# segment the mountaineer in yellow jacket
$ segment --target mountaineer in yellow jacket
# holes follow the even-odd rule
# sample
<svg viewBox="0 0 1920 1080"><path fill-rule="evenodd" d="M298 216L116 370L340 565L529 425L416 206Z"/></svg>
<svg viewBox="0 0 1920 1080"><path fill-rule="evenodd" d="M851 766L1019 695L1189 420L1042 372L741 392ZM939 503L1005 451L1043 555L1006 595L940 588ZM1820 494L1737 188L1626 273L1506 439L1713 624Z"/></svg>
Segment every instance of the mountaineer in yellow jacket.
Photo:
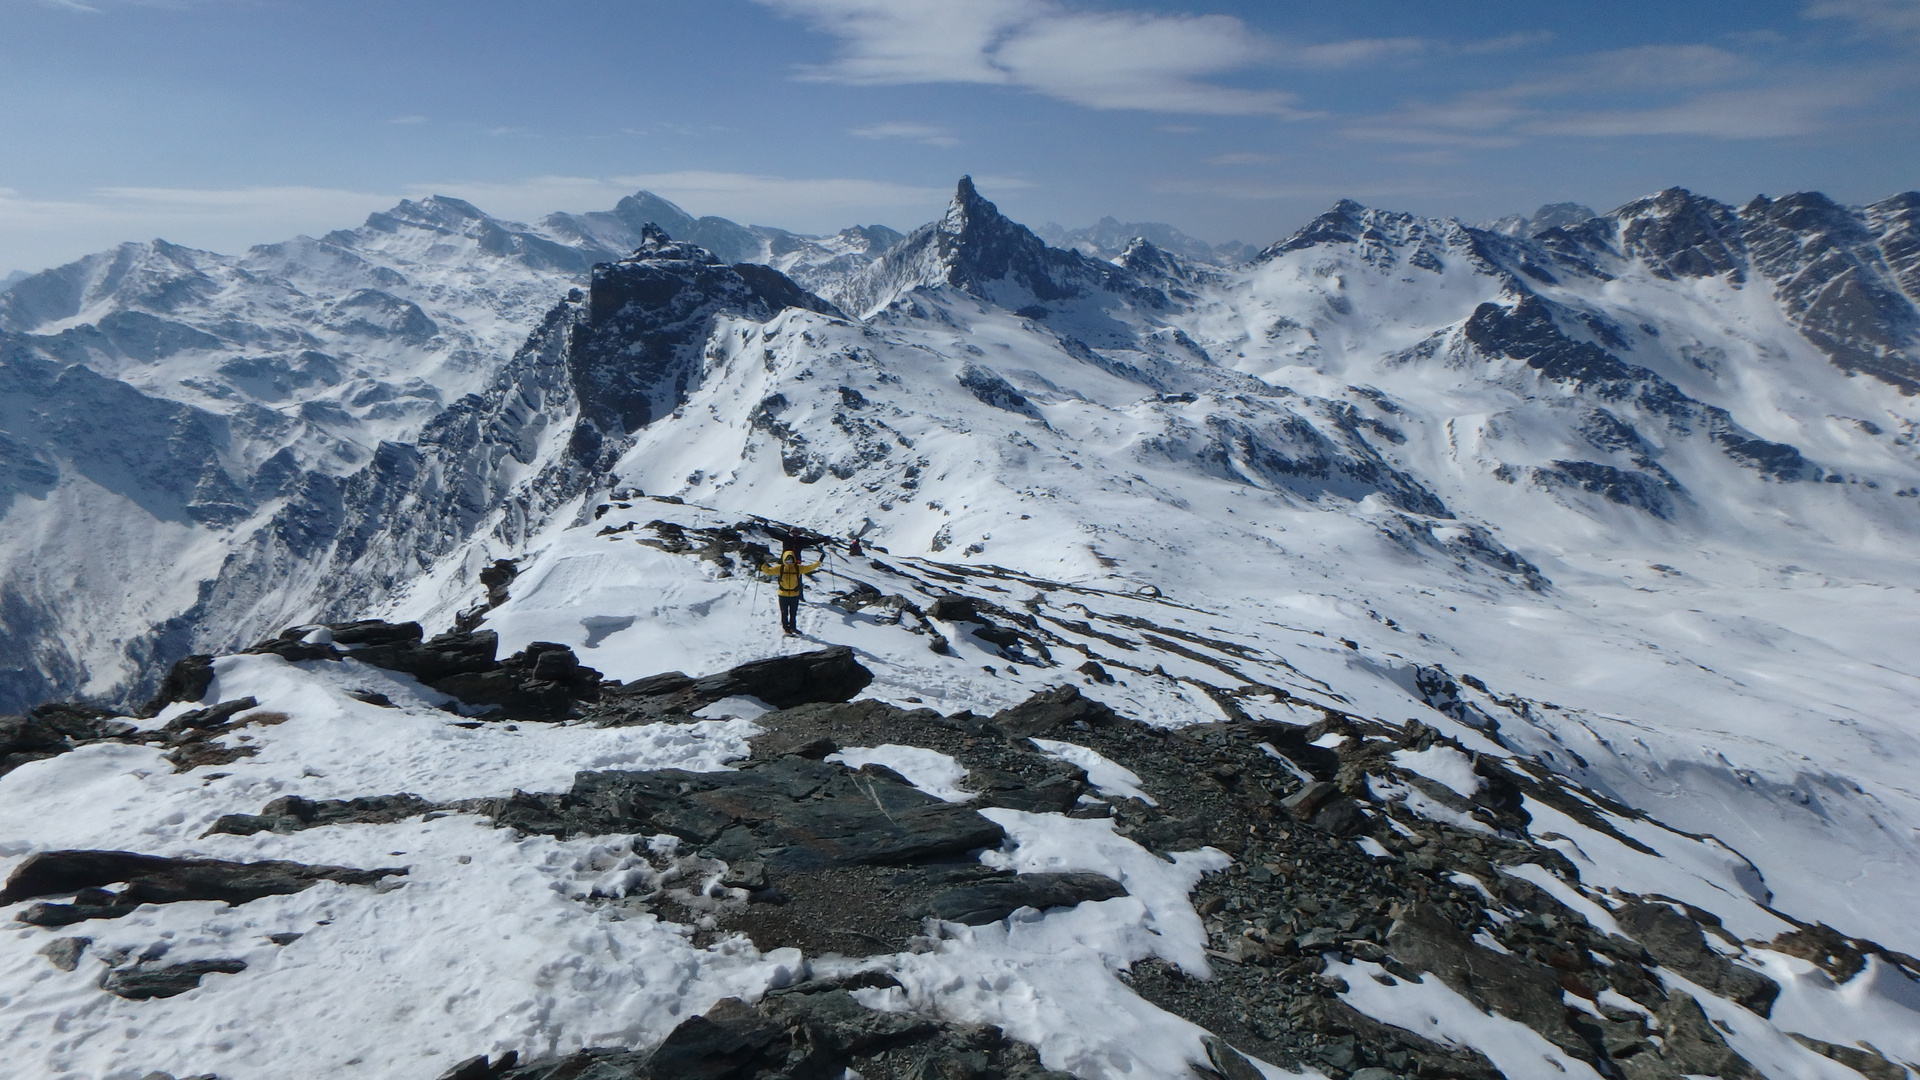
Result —
<svg viewBox="0 0 1920 1080"><path fill-rule="evenodd" d="M759 572L778 579L778 603L783 632L790 636L798 634L797 620L799 608L804 592L804 576L818 571L824 563L824 558L811 564L801 565L796 551L789 550L782 553L780 563L762 565Z"/></svg>

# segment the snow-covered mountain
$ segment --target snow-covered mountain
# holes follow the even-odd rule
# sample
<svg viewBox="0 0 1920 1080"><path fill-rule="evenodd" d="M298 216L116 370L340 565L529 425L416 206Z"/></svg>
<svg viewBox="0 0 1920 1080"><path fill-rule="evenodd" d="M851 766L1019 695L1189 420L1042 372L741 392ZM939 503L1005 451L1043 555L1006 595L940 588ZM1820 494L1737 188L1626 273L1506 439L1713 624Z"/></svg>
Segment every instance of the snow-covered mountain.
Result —
<svg viewBox="0 0 1920 1080"><path fill-rule="evenodd" d="M1573 226L1598 216L1592 209L1582 204L1571 202L1559 202L1541 205L1531 217L1518 214L1510 214L1500 218L1481 223L1478 227L1484 231L1495 232L1510 236L1529 237L1556 228Z"/></svg>
<svg viewBox="0 0 1920 1080"><path fill-rule="evenodd" d="M431 522L424 537L395 538L386 516L409 497L458 501L463 495L432 488L445 473L413 476L419 449L452 439L480 403L526 392L502 371L557 298L587 281L591 266L631 253L650 214L713 235L746 237L743 257L835 281L853 272L893 235L877 226L820 239L689 215L644 191L605 214L553 215L536 227L495 219L457 198L405 201L354 229L258 247L233 258L158 241L128 244L18 281L0 296L0 514L0 708L20 708L54 696L144 693L140 672L187 650L239 643L295 617L362 606L457 542L486 505ZM311 559L345 529L339 560L355 569L341 577ZM460 461L452 485L473 485L492 464ZM502 422L545 424L531 412ZM398 545L369 555L366 543Z"/></svg>
<svg viewBox="0 0 1920 1080"><path fill-rule="evenodd" d="M1144 239L1159 248L1197 262L1227 265L1235 264L1257 253L1258 249L1238 241L1230 241L1215 245L1195 238L1169 224L1154 222L1121 222L1107 215L1091 226L1069 230L1051 221L1033 230L1051 246L1076 250L1083 254L1108 259L1118 257L1137 239Z"/></svg>
<svg viewBox="0 0 1920 1080"><path fill-rule="evenodd" d="M378 1076L502 1077L774 1074L781 1066L881 1077L964 1057L975 1076L1322 1076L1894 1077L1920 1058L1920 944L1905 902L1920 885L1920 796L1910 784L1916 529L1917 193L1850 210L1812 193L1730 207L1676 189L1529 238L1342 203L1239 268L1202 264L1139 240L1110 260L1049 246L962 182L945 216L811 284L614 214L514 232L570 252L632 240L543 313L510 361L425 418L347 416L392 432L329 473L315 449L292 447L298 479L266 497L221 485L233 424L203 435L214 412L59 357L122 331L51 320L7 337L6 362L27 395L5 425L39 551L113 549L78 595L119 599L125 570L166 540L245 510L246 526L198 593L173 626L146 653L222 652L318 619L246 653L176 667L149 718L48 710L12 730L0 828L10 901L73 897L33 918L90 920L88 940L25 929L0 969L35 1075L205 1071L264 1077L291 1060ZM793 530L864 538L874 556L829 559L800 642L780 637L754 567ZM187 902L128 908L184 873L212 900L237 871L181 860L291 859L265 896L211 916ZM219 277L128 274L154 307ZM101 636L147 632L102 602L73 621ZM319 985L327 1024L270 1024ZM136 420L123 440L84 422L104 406ZM54 853L135 846L158 864ZM528 928L513 946L472 950L505 923ZM446 999L430 1023L398 1007L424 995ZM502 240L520 267L547 248Z"/></svg>

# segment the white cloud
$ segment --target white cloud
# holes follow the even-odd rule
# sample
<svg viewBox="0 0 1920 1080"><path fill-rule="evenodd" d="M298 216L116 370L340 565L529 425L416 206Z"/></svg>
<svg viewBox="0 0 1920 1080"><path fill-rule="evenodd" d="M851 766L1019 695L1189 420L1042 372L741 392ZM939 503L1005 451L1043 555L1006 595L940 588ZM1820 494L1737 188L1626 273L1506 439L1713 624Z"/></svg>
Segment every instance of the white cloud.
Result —
<svg viewBox="0 0 1920 1080"><path fill-rule="evenodd" d="M1873 33L1920 34L1920 0L1820 0L1807 6L1804 12L1806 17L1816 19L1840 19L1855 22L1862 31Z"/></svg>
<svg viewBox="0 0 1920 1080"><path fill-rule="evenodd" d="M1772 72L1748 57L1709 45L1650 45L1562 59L1550 74L1529 78L1496 90L1478 91L1437 103L1412 103L1397 112L1355 120L1342 134L1358 140L1439 147L1496 148L1516 145L1529 135L1604 138L1639 136L1702 136L1730 140L1792 137L1816 132L1831 125L1836 114L1862 106L1912 78L1866 69L1809 76L1805 71Z"/></svg>
<svg viewBox="0 0 1920 1080"><path fill-rule="evenodd" d="M1798 136L1827 128L1831 112L1859 104L1872 95L1856 85L1822 83L1723 91L1700 95L1679 103L1654 108L1582 111L1547 116L1522 123L1521 130L1537 134L1607 137L1650 135L1691 135L1733 140Z"/></svg>
<svg viewBox="0 0 1920 1080"><path fill-rule="evenodd" d="M423 115L411 114L390 118L387 122L391 124L402 125L414 125L427 123L429 118Z"/></svg>
<svg viewBox="0 0 1920 1080"><path fill-rule="evenodd" d="M1390 58L1423 54L1429 51L1431 43L1423 39L1403 37L1360 39L1309 46L1297 50L1293 55L1302 64L1313 67L1343 68Z"/></svg>
<svg viewBox="0 0 1920 1080"><path fill-rule="evenodd" d="M849 130L850 135L870 139L904 139L941 147L953 147L960 141L947 129L930 125L902 122L886 122Z"/></svg>
<svg viewBox="0 0 1920 1080"><path fill-rule="evenodd" d="M1275 155L1262 153L1248 152L1229 152L1205 159L1208 164L1231 166L1238 165L1264 164L1277 160Z"/></svg>
<svg viewBox="0 0 1920 1080"><path fill-rule="evenodd" d="M1554 39L1555 35L1550 31L1539 30L1518 32L1489 39L1461 44L1455 47L1454 51L1468 55L1479 55L1509 52L1546 44Z"/></svg>
<svg viewBox="0 0 1920 1080"><path fill-rule="evenodd" d="M1278 91L1220 86L1204 79L1271 61L1282 55L1280 46L1229 15L1163 15L1124 11L1080 11L1046 0L756 0L842 40L841 55L831 63L802 69L805 79L863 85L957 82L1017 87L1092 108L1204 114L1296 116L1295 96Z"/></svg>

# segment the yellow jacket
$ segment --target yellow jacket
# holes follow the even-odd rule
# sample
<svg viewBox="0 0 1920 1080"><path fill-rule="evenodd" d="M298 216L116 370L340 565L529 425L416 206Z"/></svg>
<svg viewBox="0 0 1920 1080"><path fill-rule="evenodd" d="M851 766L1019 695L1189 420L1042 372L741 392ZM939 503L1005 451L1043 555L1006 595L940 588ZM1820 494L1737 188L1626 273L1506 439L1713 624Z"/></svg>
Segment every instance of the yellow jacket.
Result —
<svg viewBox="0 0 1920 1080"><path fill-rule="evenodd" d="M800 597L803 590L802 576L816 572L823 564L824 560L801 566L796 559L792 564L784 560L777 564L767 564L760 567L761 572L771 577L777 577L779 582L779 595L783 597Z"/></svg>

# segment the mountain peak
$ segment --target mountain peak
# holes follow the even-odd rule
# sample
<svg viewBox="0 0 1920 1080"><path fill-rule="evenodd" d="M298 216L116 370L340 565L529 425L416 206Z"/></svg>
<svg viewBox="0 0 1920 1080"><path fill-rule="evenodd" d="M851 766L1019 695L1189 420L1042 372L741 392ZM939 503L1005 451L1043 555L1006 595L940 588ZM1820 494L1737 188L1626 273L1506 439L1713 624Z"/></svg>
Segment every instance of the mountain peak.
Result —
<svg viewBox="0 0 1920 1080"><path fill-rule="evenodd" d="M1620 223L1623 253L1643 259L1657 276L1667 279L1708 277L1731 272L1736 280L1744 280L1740 268L1743 261L1740 221L1734 209L1713 199L1697 196L1685 188L1673 187L1622 206L1608 215Z"/></svg>
<svg viewBox="0 0 1920 1080"><path fill-rule="evenodd" d="M941 231L952 234L965 234L974 224L982 222L1005 221L995 204L980 196L970 177L963 175L958 182L954 196L942 221Z"/></svg>
<svg viewBox="0 0 1920 1080"><path fill-rule="evenodd" d="M640 225L641 243L629 256L621 261L625 263L652 262L686 262L707 265L719 264L723 261L705 248L695 244L676 240L657 223L649 221Z"/></svg>

